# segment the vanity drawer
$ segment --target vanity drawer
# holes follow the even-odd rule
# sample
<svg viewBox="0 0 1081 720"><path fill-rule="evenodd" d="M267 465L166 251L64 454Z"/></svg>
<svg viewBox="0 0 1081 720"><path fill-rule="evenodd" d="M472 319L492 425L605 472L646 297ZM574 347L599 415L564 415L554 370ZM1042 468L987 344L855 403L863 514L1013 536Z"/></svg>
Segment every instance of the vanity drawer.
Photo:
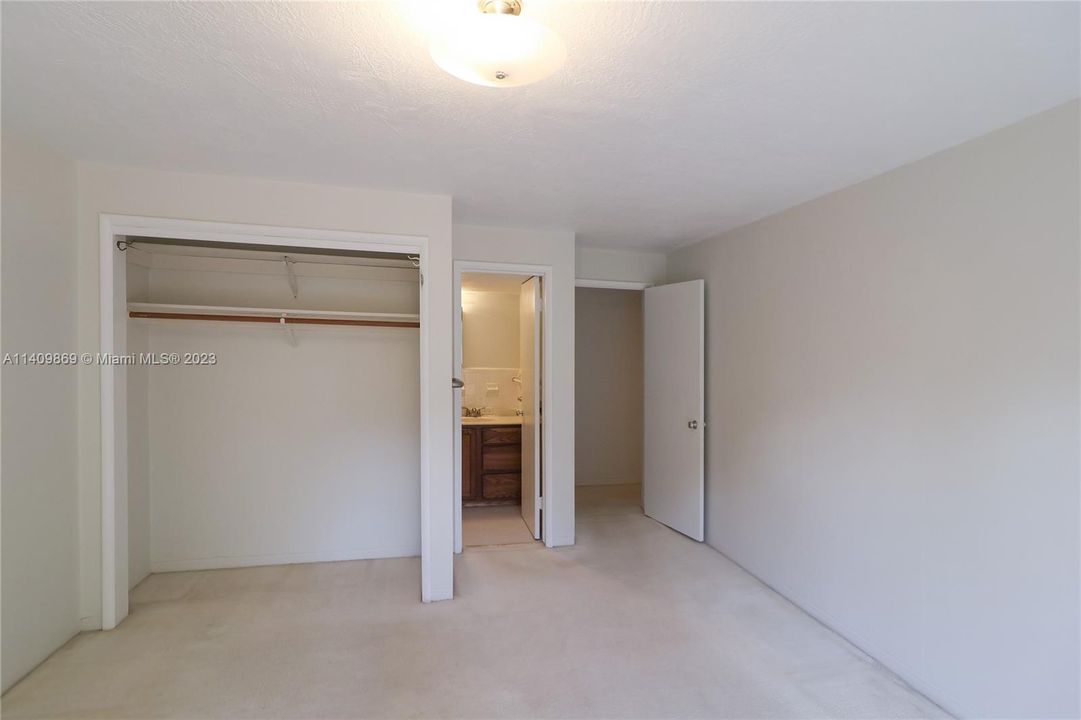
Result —
<svg viewBox="0 0 1081 720"><path fill-rule="evenodd" d="M519 473L507 473L505 474L487 474L483 476L482 485L482 492L484 500L511 499L517 499L521 493L521 478Z"/></svg>
<svg viewBox="0 0 1081 720"><path fill-rule="evenodd" d="M521 450L519 445L496 445L483 447L481 462L483 472L509 472L520 473L521 467Z"/></svg>
<svg viewBox="0 0 1081 720"><path fill-rule="evenodd" d="M513 445L521 444L521 427L494 427L492 428L483 428L482 433L482 443L485 445L498 445L502 444Z"/></svg>

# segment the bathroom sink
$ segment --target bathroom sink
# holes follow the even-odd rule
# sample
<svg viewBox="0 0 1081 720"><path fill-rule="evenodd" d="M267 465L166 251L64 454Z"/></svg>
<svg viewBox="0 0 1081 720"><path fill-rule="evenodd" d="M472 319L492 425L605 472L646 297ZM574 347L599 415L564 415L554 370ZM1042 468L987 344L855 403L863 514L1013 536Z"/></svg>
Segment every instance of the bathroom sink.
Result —
<svg viewBox="0 0 1081 720"><path fill-rule="evenodd" d="M481 417L462 417L462 425L520 425L522 421L521 416L483 416Z"/></svg>

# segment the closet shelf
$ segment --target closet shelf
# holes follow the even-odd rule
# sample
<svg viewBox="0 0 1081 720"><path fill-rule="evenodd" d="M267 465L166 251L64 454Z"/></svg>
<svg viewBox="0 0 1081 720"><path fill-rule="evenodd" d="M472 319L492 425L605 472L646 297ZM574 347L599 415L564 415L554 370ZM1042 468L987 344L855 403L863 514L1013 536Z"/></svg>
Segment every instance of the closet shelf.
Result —
<svg viewBox="0 0 1081 720"><path fill-rule="evenodd" d="M340 311L263 308L128 302L129 318L155 319L286 324L343 325L381 327L420 327L419 316L415 314L379 313Z"/></svg>

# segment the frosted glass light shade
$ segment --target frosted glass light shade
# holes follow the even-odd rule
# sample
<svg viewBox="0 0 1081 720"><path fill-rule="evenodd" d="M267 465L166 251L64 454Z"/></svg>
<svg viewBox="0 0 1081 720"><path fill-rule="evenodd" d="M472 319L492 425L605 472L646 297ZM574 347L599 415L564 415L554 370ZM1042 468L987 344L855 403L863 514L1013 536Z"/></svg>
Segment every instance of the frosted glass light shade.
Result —
<svg viewBox="0 0 1081 720"><path fill-rule="evenodd" d="M510 87L526 85L545 78L557 70L565 62L566 51L562 40L548 28L525 17L507 14L488 14L476 13L454 24L433 36L429 49L433 61L451 75L475 84L492 87Z"/></svg>

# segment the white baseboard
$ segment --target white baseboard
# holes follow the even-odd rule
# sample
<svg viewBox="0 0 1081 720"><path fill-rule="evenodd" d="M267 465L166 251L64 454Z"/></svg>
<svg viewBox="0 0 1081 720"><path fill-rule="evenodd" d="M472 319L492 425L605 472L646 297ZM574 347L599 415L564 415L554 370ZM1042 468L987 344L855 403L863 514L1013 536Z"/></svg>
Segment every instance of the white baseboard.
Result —
<svg viewBox="0 0 1081 720"><path fill-rule="evenodd" d="M79 625L80 631L93 631L102 629L102 622L100 614L94 614L89 616L81 617L79 621Z"/></svg>
<svg viewBox="0 0 1081 720"><path fill-rule="evenodd" d="M628 479L624 477L608 477L604 478L588 478L581 481L576 481L576 487L593 487L617 485L638 485L642 484L641 479Z"/></svg>
<svg viewBox="0 0 1081 720"><path fill-rule="evenodd" d="M928 678L924 672L906 663L867 638L849 628L847 623L802 598L800 594L783 584L768 581L753 566L739 562L717 545L707 542L707 545L745 571L768 588L783 597L811 617L838 635L862 653L899 678L902 682L918 692L952 716L961 718L978 716L965 711L963 704Z"/></svg>
<svg viewBox="0 0 1081 720"><path fill-rule="evenodd" d="M220 556L185 559L151 560L151 573L157 573L277 565L409 557L419 557L419 549L414 547L396 547L394 548L365 548L359 549L262 555Z"/></svg>
<svg viewBox="0 0 1081 720"><path fill-rule="evenodd" d="M140 583L152 574L152 570L148 567L142 574L133 580L129 580L129 592L132 590Z"/></svg>

